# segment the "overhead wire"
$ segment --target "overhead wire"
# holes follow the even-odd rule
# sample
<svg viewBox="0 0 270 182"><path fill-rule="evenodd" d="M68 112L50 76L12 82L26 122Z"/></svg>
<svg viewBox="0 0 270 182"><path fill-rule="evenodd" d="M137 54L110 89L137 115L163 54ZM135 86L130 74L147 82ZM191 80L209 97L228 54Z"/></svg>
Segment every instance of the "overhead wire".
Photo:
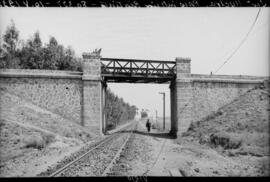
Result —
<svg viewBox="0 0 270 182"><path fill-rule="evenodd" d="M253 29L258 19L261 9L262 8L260 8L256 16L254 21L253 22L251 27L248 32L244 38L240 43L239 45L235 50L226 60L215 72L215 73L221 69L231 58L239 49L242 45L247 39L249 35ZM180 108L182 114L183 110L184 111L191 102L191 100L190 98L181 110ZM212 72L211 73L212 75Z"/></svg>
<svg viewBox="0 0 270 182"><path fill-rule="evenodd" d="M261 7L258 11L256 16L249 30L246 35L242 40L238 46L232 53L224 62L214 73L216 73L227 63L240 48L247 39L249 35L253 29L258 19L261 9Z"/></svg>

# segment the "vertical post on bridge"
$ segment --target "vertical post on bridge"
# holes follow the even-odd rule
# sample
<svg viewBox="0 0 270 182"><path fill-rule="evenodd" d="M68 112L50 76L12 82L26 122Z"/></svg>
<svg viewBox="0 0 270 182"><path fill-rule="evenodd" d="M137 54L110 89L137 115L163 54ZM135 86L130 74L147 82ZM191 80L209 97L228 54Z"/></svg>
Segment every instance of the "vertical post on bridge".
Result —
<svg viewBox="0 0 270 182"><path fill-rule="evenodd" d="M101 126L103 134L106 134L107 132L107 124L106 109L107 111L106 107L106 103L107 91L107 84L104 80L102 83L102 93L101 91L102 95L101 94L102 102L102 119Z"/></svg>
<svg viewBox="0 0 270 182"><path fill-rule="evenodd" d="M163 95L163 130L165 130L165 92L160 92L158 93Z"/></svg>
<svg viewBox="0 0 270 182"><path fill-rule="evenodd" d="M165 132L165 92L163 95L163 129Z"/></svg>
<svg viewBox="0 0 270 182"><path fill-rule="evenodd" d="M102 91L101 68L100 51L95 50L91 53L83 53L83 64L82 87L83 94L82 105L82 125L86 127L92 132L98 135L103 135L101 124L102 124L103 119L102 108L103 110Z"/></svg>
<svg viewBox="0 0 270 182"><path fill-rule="evenodd" d="M177 89L175 80L172 80L170 84L170 92L171 108L171 127L170 134L174 137L178 136L177 135L178 128L177 113Z"/></svg>
<svg viewBox="0 0 270 182"><path fill-rule="evenodd" d="M177 115L178 130L179 134L181 134L187 130L192 120L192 91L192 83L190 79L191 73L191 64L190 66L191 59L189 58L185 58L179 57L177 58L176 59L176 73L177 71L176 78L176 97L177 111L176 115Z"/></svg>

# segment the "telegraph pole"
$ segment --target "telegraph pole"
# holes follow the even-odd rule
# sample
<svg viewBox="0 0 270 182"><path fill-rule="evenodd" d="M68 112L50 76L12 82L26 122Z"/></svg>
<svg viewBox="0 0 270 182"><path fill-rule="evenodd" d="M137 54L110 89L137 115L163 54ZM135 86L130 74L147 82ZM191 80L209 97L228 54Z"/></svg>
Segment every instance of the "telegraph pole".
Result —
<svg viewBox="0 0 270 182"><path fill-rule="evenodd" d="M160 92L158 93L163 95L163 130L165 130L165 92Z"/></svg>
<svg viewBox="0 0 270 182"><path fill-rule="evenodd" d="M157 124L157 110L155 110L156 114L156 126Z"/></svg>

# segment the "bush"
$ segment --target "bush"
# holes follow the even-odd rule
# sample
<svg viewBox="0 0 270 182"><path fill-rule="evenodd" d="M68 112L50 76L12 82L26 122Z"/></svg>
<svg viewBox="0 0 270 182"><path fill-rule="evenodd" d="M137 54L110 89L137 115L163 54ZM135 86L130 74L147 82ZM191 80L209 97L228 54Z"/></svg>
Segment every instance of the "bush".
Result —
<svg viewBox="0 0 270 182"><path fill-rule="evenodd" d="M115 129L115 125L111 123L109 123L107 127L107 130L110 130Z"/></svg>
<svg viewBox="0 0 270 182"><path fill-rule="evenodd" d="M236 153L242 155L249 155L253 156L262 157L265 155L268 155L268 151L260 147L253 146L249 146L245 145L240 148L239 149Z"/></svg>
<svg viewBox="0 0 270 182"><path fill-rule="evenodd" d="M141 111L141 118L145 118L149 116L148 115L146 111Z"/></svg>
<svg viewBox="0 0 270 182"><path fill-rule="evenodd" d="M229 133L221 132L217 132L219 133L211 134L210 137L210 143L216 147L219 146L223 147L225 149L234 149L239 148L242 144L242 140L236 137L231 136Z"/></svg>
<svg viewBox="0 0 270 182"><path fill-rule="evenodd" d="M35 148L40 150L46 147L48 144L53 142L55 138L55 136L53 135L47 134L42 136L38 135L36 136L31 136L24 139L25 146L23 147L28 148Z"/></svg>

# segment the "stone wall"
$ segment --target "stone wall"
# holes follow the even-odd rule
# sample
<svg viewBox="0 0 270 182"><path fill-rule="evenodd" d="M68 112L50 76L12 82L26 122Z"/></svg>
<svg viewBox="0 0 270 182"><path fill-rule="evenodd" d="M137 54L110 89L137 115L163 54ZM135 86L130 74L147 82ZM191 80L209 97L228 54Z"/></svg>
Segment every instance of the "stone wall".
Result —
<svg viewBox="0 0 270 182"><path fill-rule="evenodd" d="M104 89L106 84L101 80L101 67L100 56L95 53L84 53L83 58L84 62L83 67L83 72L48 70L34 70L12 69L0 69L0 89L4 90L22 98L61 116L88 128L97 135L105 133L105 118L102 116L105 115L103 111L105 100L105 96Z"/></svg>
<svg viewBox="0 0 270 182"><path fill-rule="evenodd" d="M11 69L9 70L0 70L0 89L5 90L28 101L29 101L52 112L60 115L81 125L81 115L82 93L82 77L80 72L55 71L51 70L21 70Z"/></svg>
<svg viewBox="0 0 270 182"><path fill-rule="evenodd" d="M178 91L181 96L178 100L179 109L178 111L180 119L181 124L179 124L179 129L180 133L181 133L187 130L191 122L200 120L215 112L220 108L228 104L238 97L243 94L250 89L254 87L263 83L262 81L256 80L258 81L242 82L241 80L237 80L224 82L224 80L203 80L205 81L199 80L191 80L185 84L179 82Z"/></svg>
<svg viewBox="0 0 270 182"><path fill-rule="evenodd" d="M185 60L177 58L176 61L181 62L177 64L177 76L176 82L177 98L177 110L178 132L180 135L187 130L191 122L200 120L215 112L220 108L228 104L238 97L243 94L250 89L254 88L255 86L264 84L264 80L270 79L265 77L226 75L206 75L192 74L187 72L190 71L190 66L187 65L191 63L189 59ZM178 68L180 66L183 68Z"/></svg>

